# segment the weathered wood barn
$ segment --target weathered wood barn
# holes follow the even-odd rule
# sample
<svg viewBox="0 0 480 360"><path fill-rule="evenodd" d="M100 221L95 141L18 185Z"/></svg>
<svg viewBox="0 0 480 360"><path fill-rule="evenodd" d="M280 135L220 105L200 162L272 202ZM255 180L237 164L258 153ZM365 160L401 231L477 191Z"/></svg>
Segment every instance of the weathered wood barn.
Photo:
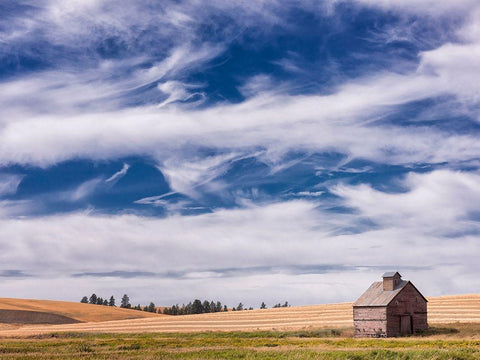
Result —
<svg viewBox="0 0 480 360"><path fill-rule="evenodd" d="M410 281L402 280L401 275L397 272L388 272L383 275L383 282L375 282L353 303L354 333L355 337L387 337L411 334L428 328L427 319L427 300Z"/></svg>

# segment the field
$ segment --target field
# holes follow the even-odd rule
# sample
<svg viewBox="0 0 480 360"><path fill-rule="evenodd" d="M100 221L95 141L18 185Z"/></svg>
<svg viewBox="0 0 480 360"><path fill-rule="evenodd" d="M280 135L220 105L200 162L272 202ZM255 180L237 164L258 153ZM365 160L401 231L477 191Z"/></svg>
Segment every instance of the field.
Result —
<svg viewBox="0 0 480 360"><path fill-rule="evenodd" d="M422 337L414 337L394 339L354 339L350 337L350 330L305 330L285 332L277 331L172 333L116 334L55 333L25 338L13 338L5 339L0 342L0 359L119 359L257 359L261 360L304 359L376 359L434 360L461 359L480 359L480 340L478 336L480 324L458 324L433 329Z"/></svg>
<svg viewBox="0 0 480 360"><path fill-rule="evenodd" d="M0 298L0 310L17 311L21 312L26 311L63 316L74 320L74 322L99 322L117 320L122 320L140 318L155 317L155 314L143 312L136 312L126 309L71 302L44 300L22 299L4 298ZM0 323L3 321L0 316ZM28 318L25 322L28 323Z"/></svg>
<svg viewBox="0 0 480 360"><path fill-rule="evenodd" d="M53 325L25 324L0 324L0 359L69 359L73 358L94 359L328 359L480 359L480 294L429 298L429 322L432 328L426 333L412 337L393 339L353 339L351 303L347 303L185 316L172 316L149 314L132 310L114 309L101 306L71 303L0 299L0 309L7 307L14 311L24 311L26 306L48 314L49 306L55 305L57 315L66 315L83 323ZM148 316L137 318L120 318L123 316ZM117 320L105 320L114 315ZM97 312L96 319L90 311Z"/></svg>
<svg viewBox="0 0 480 360"><path fill-rule="evenodd" d="M83 322L79 323L55 325L36 325L8 324L0 325L0 336L13 335L18 336L42 334L52 332L100 332L104 333L163 332L227 331L285 330L285 331L314 328L347 328L352 326L352 312L351 303L329 304L273 309L221 313L179 316L158 315L139 311L76 303L9 299L0 301L0 309L10 308L16 310L34 310L53 313L66 316ZM429 298L429 324L440 324L456 322L480 323L480 295L464 295Z"/></svg>

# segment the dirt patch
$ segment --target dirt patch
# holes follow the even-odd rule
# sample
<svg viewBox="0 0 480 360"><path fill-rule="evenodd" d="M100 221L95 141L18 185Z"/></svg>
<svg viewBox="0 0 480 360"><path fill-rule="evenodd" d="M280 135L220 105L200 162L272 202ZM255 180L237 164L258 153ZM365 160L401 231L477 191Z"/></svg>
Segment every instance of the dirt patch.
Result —
<svg viewBox="0 0 480 360"><path fill-rule="evenodd" d="M10 310L0 309L0 323L7 324L69 324L80 323L80 321L61 315L44 312L31 311L19 310Z"/></svg>

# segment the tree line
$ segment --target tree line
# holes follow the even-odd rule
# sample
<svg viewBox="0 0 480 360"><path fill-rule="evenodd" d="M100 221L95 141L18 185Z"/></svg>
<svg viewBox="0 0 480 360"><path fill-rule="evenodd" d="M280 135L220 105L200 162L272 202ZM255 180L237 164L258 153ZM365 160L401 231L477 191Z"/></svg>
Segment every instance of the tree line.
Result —
<svg viewBox="0 0 480 360"><path fill-rule="evenodd" d="M81 299L80 303L85 303L108 306L116 307L116 301L113 295L111 296L109 300L99 297L94 293L89 297L85 296ZM128 294L124 294L121 299L120 308L124 308L138 310L155 313L157 312L157 308L153 302L143 308L139 305L132 307ZM161 313L160 309L158 313Z"/></svg>
<svg viewBox="0 0 480 360"><path fill-rule="evenodd" d="M82 303L86 303L100 305L115 307L115 299L112 294L109 300L98 297L94 292L89 298L86 296L83 297L80 302Z"/></svg>
<svg viewBox="0 0 480 360"><path fill-rule="evenodd" d="M182 304L182 306L175 304L170 307L165 307L162 311L159 307L158 311L156 305L152 302L142 308L139 304L135 306L131 305L129 296L125 294L121 297L120 308L124 308L155 313L170 315L183 315L222 312L230 311L226 305L222 305L221 301L212 301L195 299L187 304ZM99 305L116 307L116 302L114 296L112 295L109 300L98 297L94 292L90 297L84 296L80 302ZM231 311L253 310L253 307L249 307L248 309L240 302L237 306L232 308ZM289 307L288 300L283 304L279 303L274 305L272 308ZM259 309L267 309L266 303L262 302Z"/></svg>

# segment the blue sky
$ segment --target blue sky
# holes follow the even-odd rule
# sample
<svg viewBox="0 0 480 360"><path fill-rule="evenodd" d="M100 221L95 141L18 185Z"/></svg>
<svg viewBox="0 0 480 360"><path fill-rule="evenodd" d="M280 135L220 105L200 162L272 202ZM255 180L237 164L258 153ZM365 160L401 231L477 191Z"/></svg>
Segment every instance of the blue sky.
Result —
<svg viewBox="0 0 480 360"><path fill-rule="evenodd" d="M480 213L480 91L480 6L477 1L390 0L260 1L185 1L28 0L0 3L0 250L0 296L75 300L93 292L103 296L129 294L134 302L181 303L196 297L217 299L231 305L241 302L257 307L263 301L272 304L287 300L294 305L353 300L386 270L398 270L428 295L478 292Z"/></svg>

